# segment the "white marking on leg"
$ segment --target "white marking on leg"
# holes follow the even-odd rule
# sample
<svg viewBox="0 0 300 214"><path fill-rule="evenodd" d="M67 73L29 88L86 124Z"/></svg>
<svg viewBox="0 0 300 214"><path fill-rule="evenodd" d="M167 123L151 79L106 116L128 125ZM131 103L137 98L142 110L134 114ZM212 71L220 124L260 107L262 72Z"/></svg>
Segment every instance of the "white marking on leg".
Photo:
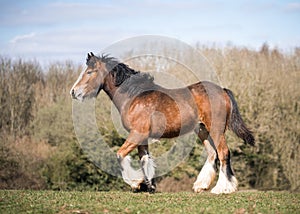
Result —
<svg viewBox="0 0 300 214"><path fill-rule="evenodd" d="M194 184L193 187L194 192L196 192L198 193L203 191L209 189L210 184L211 184L214 179L216 175L216 172L214 167L214 163L212 163L207 159L197 178L197 179Z"/></svg>
<svg viewBox="0 0 300 214"><path fill-rule="evenodd" d="M130 156L126 156L121 162L121 165L123 169L121 173L124 181L131 186L131 188L135 189L139 188L139 185L144 181L144 177L143 173L141 169L135 170L131 165L131 161Z"/></svg>
<svg viewBox="0 0 300 214"><path fill-rule="evenodd" d="M142 167L146 178L150 181L154 178L155 174L155 168L156 166L153 159L147 154L145 155L143 155L141 159Z"/></svg>
<svg viewBox="0 0 300 214"><path fill-rule="evenodd" d="M238 183L237 179L232 175L231 179L229 180L228 178L223 171L224 170L220 170L219 177L219 178L216 185L211 191L211 193L217 194L221 194L223 193L227 194L232 193L236 191L237 191ZM222 169L222 167L219 168Z"/></svg>

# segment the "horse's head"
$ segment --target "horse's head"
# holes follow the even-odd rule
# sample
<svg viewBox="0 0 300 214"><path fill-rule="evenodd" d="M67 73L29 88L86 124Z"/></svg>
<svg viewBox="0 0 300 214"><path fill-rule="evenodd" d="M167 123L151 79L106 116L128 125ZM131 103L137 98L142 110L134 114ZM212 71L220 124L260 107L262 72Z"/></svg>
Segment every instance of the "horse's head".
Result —
<svg viewBox="0 0 300 214"><path fill-rule="evenodd" d="M77 80L74 84L70 91L70 93L73 99L77 99L82 101L87 98L89 98L96 97L99 93L103 87L104 82L106 77L109 72L107 69L106 63L102 62L100 57L95 56L92 52L87 55L86 63L87 67L84 71L83 70Z"/></svg>

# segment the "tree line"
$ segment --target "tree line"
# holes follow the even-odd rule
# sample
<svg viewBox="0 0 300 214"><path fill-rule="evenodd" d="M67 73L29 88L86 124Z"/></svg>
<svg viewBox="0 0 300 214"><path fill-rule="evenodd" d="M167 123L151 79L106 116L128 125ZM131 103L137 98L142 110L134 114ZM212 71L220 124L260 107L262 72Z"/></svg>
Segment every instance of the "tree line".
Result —
<svg viewBox="0 0 300 214"><path fill-rule="evenodd" d="M70 88L83 68L71 62L54 63L45 68L35 61L14 60L0 56L0 185L1 189L99 190L107 191L113 189L129 189L121 179L114 177L102 171L91 163L79 147L73 128L72 117L72 101L69 94ZM292 53L284 53L277 49L270 49L268 45L264 44L259 51L235 47L226 47L221 49L216 47L197 47L212 64L216 71L220 81L233 91L240 107L241 114L254 132L257 144L254 148L245 145L231 133L227 134L227 140L233 156L233 166L239 180L241 188L288 190L298 191L300 187L299 181L300 173L297 165L300 161L300 126L299 122L300 114L300 93L299 89L300 75L300 49L296 48ZM172 182L179 186L179 190L188 190L181 180L191 182L195 180L200 169L199 160L203 147L200 142L189 156L187 160L168 174L158 179L159 183L172 185ZM109 108L96 104L97 121L101 133L112 148L118 148L125 140L119 135L110 119ZM110 101L100 93L102 103L109 107ZM163 149L168 146L168 142L163 142L154 146ZM161 185L161 191L170 189Z"/></svg>

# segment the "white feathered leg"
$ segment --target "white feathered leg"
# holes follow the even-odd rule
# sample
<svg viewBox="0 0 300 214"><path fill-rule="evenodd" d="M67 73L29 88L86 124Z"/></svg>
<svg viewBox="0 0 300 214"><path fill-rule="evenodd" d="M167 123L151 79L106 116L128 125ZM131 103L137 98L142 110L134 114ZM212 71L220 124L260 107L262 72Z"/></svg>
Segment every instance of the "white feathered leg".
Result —
<svg viewBox="0 0 300 214"><path fill-rule="evenodd" d="M144 181L144 175L142 169L135 170L131 165L131 160L130 156L127 156L121 160L120 163L120 164L122 168L122 172L121 170L122 176L124 181L131 186L131 188L135 190L135 189L139 188L140 184Z"/></svg>
<svg viewBox="0 0 300 214"><path fill-rule="evenodd" d="M219 144L217 149L218 155L220 162L220 167L219 178L216 185L211 191L212 193L219 194L223 193L228 194L237 191L238 186L238 182L234 174L231 164L230 152L227 145L226 146L225 136L223 135L220 140L220 144Z"/></svg>
<svg viewBox="0 0 300 214"><path fill-rule="evenodd" d="M216 185L211 191L211 193L218 194L223 194L221 193L227 194L232 193L236 191L237 191L238 186L238 182L236 178L232 175L229 179L227 175L226 177L226 171L225 174L220 166L221 169L219 173L219 178Z"/></svg>
<svg viewBox="0 0 300 214"><path fill-rule="evenodd" d="M153 179L155 175L155 168L156 166L153 159L149 154L146 154L142 156L141 161L142 170L144 175L145 181L146 186L147 184L147 188L149 192L154 192L156 187L155 186L154 182L153 184Z"/></svg>
<svg viewBox="0 0 300 214"><path fill-rule="evenodd" d="M211 184L215 178L216 174L216 164L215 166L216 159L217 157L216 152L209 140L204 140L203 143L205 146L208 156L206 161L197 178L197 179L194 183L193 188L194 192L199 193L209 189L209 188Z"/></svg>
<svg viewBox="0 0 300 214"><path fill-rule="evenodd" d="M214 164L216 164L213 162L212 164L207 158L207 160L204 165L199 174L197 177L197 179L194 183L193 188L194 192L200 193L201 192L208 189L215 178L216 174L216 172Z"/></svg>

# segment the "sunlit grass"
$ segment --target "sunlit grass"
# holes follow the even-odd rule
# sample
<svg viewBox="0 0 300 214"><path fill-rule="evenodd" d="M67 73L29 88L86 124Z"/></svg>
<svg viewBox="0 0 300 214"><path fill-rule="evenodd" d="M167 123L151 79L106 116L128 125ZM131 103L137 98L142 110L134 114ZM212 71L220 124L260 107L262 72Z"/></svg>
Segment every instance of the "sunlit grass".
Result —
<svg viewBox="0 0 300 214"><path fill-rule="evenodd" d="M285 192L263 192L259 191L251 192L239 192L229 195L214 195L209 193L197 194L190 192L166 193L159 193L153 194L143 193L119 192L84 192L44 191L6 191L0 191L0 212L3 213L296 213L300 211L300 194Z"/></svg>

